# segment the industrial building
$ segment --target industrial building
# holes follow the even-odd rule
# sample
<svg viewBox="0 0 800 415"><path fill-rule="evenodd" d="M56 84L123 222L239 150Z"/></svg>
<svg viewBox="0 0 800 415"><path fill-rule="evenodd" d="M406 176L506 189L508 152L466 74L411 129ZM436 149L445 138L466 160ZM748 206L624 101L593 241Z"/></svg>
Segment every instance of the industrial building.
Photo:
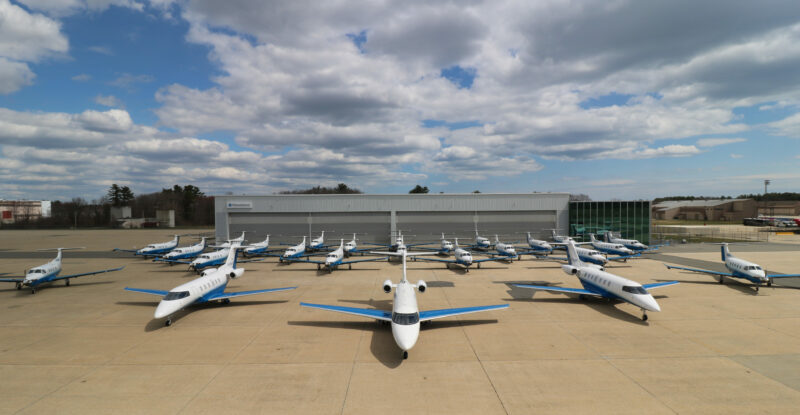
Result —
<svg viewBox="0 0 800 415"><path fill-rule="evenodd" d="M508 236L519 232L534 231L534 236L541 237L548 235L551 228L568 229L568 215L569 193L497 194L472 193L468 194L412 194L390 195L356 194L314 195L222 196L215 196L216 238L225 240L243 231L254 232L247 238L254 241L269 234L287 237L299 237L303 235L316 235L323 231L339 234L358 233L360 241L386 243L395 232L400 231L411 240L436 240L442 232L450 235L472 237L476 228L488 237L495 234Z"/></svg>
<svg viewBox="0 0 800 415"><path fill-rule="evenodd" d="M650 236L650 201L582 201L580 202L570 202L569 211L570 236L588 238L589 232L599 236L608 231L626 238L636 239L645 244L649 244Z"/></svg>
<svg viewBox="0 0 800 415"><path fill-rule="evenodd" d="M39 220L41 218L47 218L51 216L51 201L7 200L0 200L0 224L13 224L19 222L27 222Z"/></svg>
<svg viewBox="0 0 800 415"><path fill-rule="evenodd" d="M653 219L668 220L674 219L681 220L733 221L740 222L745 218L757 216L757 202L752 199L715 199L709 200L665 201L653 205Z"/></svg>

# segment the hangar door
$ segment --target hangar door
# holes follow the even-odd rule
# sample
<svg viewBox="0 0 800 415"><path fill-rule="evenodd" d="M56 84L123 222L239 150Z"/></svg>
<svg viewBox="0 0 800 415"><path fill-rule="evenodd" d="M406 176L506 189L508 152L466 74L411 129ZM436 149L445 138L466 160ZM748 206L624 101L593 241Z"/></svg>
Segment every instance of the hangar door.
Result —
<svg viewBox="0 0 800 415"><path fill-rule="evenodd" d="M549 228L554 228L556 223L556 211L500 211L462 212L397 212L397 229L408 235L407 242L438 241L443 231L449 239L453 236L467 238L471 241L475 234L476 224L481 236L492 238L496 234L507 241L520 239L519 233L531 231L533 236L542 237L549 234Z"/></svg>
<svg viewBox="0 0 800 415"><path fill-rule="evenodd" d="M260 213L231 213L229 220L229 229L231 237L236 237L243 231L248 231L247 237L248 241L259 241L264 239L268 233L272 235L270 243L299 243L304 235L319 236L321 231L325 231L326 243L332 243L336 239L342 237L348 240L352 238L352 233L358 233L359 241L370 242L376 240L386 242L390 233L390 212L362 212L296 213Z"/></svg>

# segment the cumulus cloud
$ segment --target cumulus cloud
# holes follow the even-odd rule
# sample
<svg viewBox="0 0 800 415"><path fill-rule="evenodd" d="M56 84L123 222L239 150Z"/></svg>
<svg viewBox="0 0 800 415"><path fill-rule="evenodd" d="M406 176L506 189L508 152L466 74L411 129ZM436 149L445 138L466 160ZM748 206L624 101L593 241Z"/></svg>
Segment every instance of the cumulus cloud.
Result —
<svg viewBox="0 0 800 415"><path fill-rule="evenodd" d="M700 147L712 147L729 144L748 141L744 138L704 138L697 141L696 145Z"/></svg>
<svg viewBox="0 0 800 415"><path fill-rule="evenodd" d="M64 17L82 11L102 12L112 6L125 7L140 11L143 10L143 4L135 0L19 0L20 3L24 4L31 9L43 12L58 17Z"/></svg>
<svg viewBox="0 0 800 415"><path fill-rule="evenodd" d="M74 75L76 76L71 77L72 80L78 82L86 82L90 80L91 80L91 75L87 74L83 73L85 74Z"/></svg>
<svg viewBox="0 0 800 415"><path fill-rule="evenodd" d="M124 106L119 99L112 95L105 96L99 93L94 99L95 102L101 105L108 107L122 107Z"/></svg>

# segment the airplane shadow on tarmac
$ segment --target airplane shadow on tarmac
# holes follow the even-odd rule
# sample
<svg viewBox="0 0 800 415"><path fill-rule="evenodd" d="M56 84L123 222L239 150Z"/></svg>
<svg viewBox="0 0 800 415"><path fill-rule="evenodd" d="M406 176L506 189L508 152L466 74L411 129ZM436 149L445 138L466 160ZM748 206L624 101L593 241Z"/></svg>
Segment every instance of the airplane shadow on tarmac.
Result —
<svg viewBox="0 0 800 415"><path fill-rule="evenodd" d="M289 300L245 301L240 301L232 300L229 304L223 304L218 302L214 302L192 305L184 309L177 312L170 316L173 325L185 316L191 313L194 309L201 308L233 307L259 305L267 305L272 304L287 303ZM153 319L145 325L145 332L150 332L164 328L168 328L165 325L165 319ZM157 305L159 301L119 301L115 303L119 305L140 306L153 307Z"/></svg>
<svg viewBox="0 0 800 415"><path fill-rule="evenodd" d="M677 281L683 284L716 285L723 285L736 290L746 295L758 295L758 293L752 285L731 279L732 278L725 278L724 284L720 284L718 279L715 281L679 280L673 279L655 279L655 281L662 282Z"/></svg>
<svg viewBox="0 0 800 415"><path fill-rule="evenodd" d="M102 285L115 283L115 281L109 281L77 282L73 281L69 287L65 285L63 281L58 281L51 283L46 283L36 288L36 296L42 291L48 291L52 289L67 288L77 289L82 286ZM18 295L19 296L24 296L31 295L30 291L30 287L24 287L19 290L17 290L15 285L12 284L10 288L4 289L0 289L0 292L5 291L18 291Z"/></svg>
<svg viewBox="0 0 800 415"><path fill-rule="evenodd" d="M552 283L544 281L495 281L495 283L507 285L509 289L507 292L512 298L505 301L524 302L547 303L569 303L582 304L591 308L596 311L613 318L623 321L645 326L650 324L646 321L642 321L640 317L629 313L614 306L625 302L620 301L591 296L585 296L584 299L572 294L563 294L565 298L534 298L540 291L512 286L515 284L520 284L550 286L554 286L561 285L561 283ZM662 296L658 298L663 298L667 296Z"/></svg>

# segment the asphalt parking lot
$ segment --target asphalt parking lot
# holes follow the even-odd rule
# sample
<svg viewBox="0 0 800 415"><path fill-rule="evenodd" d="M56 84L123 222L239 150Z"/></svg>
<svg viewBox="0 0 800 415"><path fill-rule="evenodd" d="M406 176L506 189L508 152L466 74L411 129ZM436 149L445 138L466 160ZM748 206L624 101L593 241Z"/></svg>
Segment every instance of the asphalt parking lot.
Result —
<svg viewBox="0 0 800 415"><path fill-rule="evenodd" d="M749 285L728 279L722 286L712 276L666 269L660 261L721 267L718 246L675 246L641 259L610 265L608 270L641 283L676 280L682 284L653 291L662 311L641 322L640 311L631 305L511 288L513 282L579 287L577 279L562 272L557 262L527 260L509 263L487 263L467 273L432 263L409 263L409 281L428 281L428 291L417 296L421 309L508 303L510 309L438 320L424 328L407 361L402 359L389 328L362 318L299 307L301 301L357 307L391 308L391 295L382 293L381 282L400 279L401 267L397 263L369 262L330 274L317 271L315 264L278 264L275 259L246 264L246 275L229 283L230 292L298 285L296 290L234 299L230 304L193 307L179 314L170 328L152 317L159 298L122 290L125 286L166 290L197 277L183 266L157 264L110 251L170 239L169 230L0 231L0 274L16 275L47 260L53 254L29 253L38 247L85 246L86 251L64 252L64 274L126 265L123 271L75 279L68 288L61 281L32 294L8 284L0 287L0 413L85 413L146 414L203 413L633 413L797 413L800 403L800 288L796 282L754 291ZM800 273L800 246L772 250L765 244L731 245L731 252L775 272Z"/></svg>

